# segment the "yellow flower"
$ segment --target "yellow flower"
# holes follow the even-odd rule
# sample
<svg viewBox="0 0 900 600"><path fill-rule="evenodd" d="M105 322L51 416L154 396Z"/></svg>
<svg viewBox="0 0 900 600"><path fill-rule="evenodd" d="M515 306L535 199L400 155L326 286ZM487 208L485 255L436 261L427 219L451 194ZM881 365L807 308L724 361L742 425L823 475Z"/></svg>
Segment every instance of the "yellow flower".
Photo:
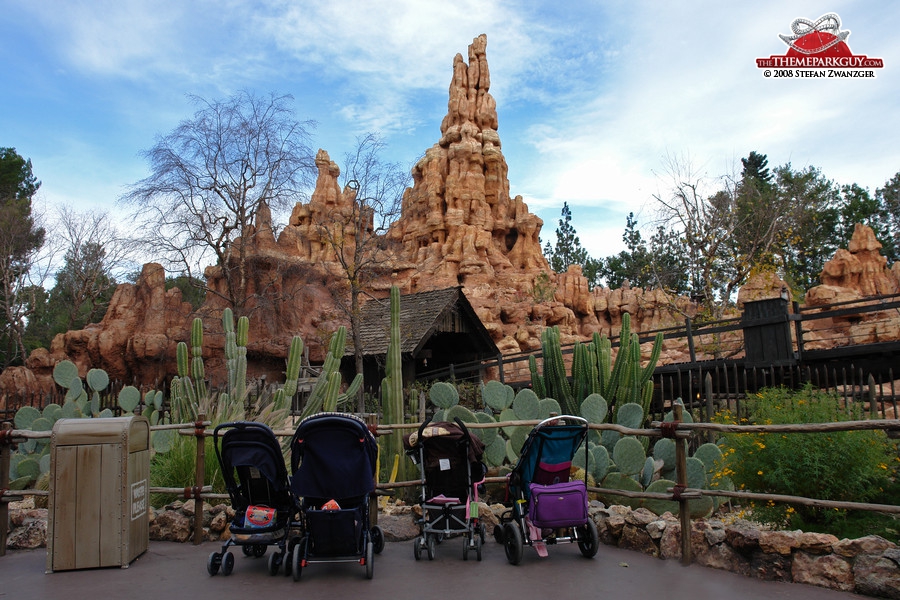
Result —
<svg viewBox="0 0 900 600"><path fill-rule="evenodd" d="M760 469L757 473L757 475L763 475L763 471L761 470Z"/></svg>

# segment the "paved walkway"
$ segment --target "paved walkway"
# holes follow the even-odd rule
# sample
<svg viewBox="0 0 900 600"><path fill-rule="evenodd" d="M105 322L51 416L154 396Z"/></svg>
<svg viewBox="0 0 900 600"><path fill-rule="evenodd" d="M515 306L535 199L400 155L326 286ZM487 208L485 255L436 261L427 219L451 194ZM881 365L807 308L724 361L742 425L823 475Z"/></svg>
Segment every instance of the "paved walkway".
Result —
<svg viewBox="0 0 900 600"><path fill-rule="evenodd" d="M535 598L576 600L606 598L697 600L848 600L868 597L798 584L768 582L694 565L685 567L674 561L666 561L604 545L593 560L583 559L575 544L549 547L549 557L542 559L527 546L522 564L514 566L508 564L502 547L489 538L484 547L483 562L462 561L462 538L451 539L438 546L435 561L414 561L411 542L387 543L383 553L376 556L374 579L366 580L364 567L354 564L320 564L307 566L299 583L289 577L268 575L266 560L244 557L238 548L233 575L209 577L206 570L207 556L221 545L208 542L200 546L152 541L148 552L137 558L128 569L106 568L45 574L46 550L10 551L0 559L0 599L53 598L68 600L159 600L163 598L205 598L250 600L364 598L411 600L417 598L528 600Z"/></svg>

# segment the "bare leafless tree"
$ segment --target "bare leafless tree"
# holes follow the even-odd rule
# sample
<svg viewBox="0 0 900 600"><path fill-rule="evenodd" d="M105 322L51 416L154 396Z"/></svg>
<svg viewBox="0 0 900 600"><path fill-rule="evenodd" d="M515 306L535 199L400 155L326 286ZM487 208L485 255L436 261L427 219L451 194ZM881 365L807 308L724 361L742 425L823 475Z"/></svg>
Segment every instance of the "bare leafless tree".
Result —
<svg viewBox="0 0 900 600"><path fill-rule="evenodd" d="M693 295L700 300L713 317L719 317L740 285L744 283L754 267L770 252L777 238L783 210L775 194L762 195L744 185L739 176L734 173L713 178L701 172L692 163L689 157L667 155L663 161L667 191L655 194L657 218L656 224L677 232L681 237L688 256L689 282Z"/></svg>
<svg viewBox="0 0 900 600"><path fill-rule="evenodd" d="M386 144L378 134L368 133L357 138L354 150L345 154L343 177L345 181L344 194L352 194L353 202L349 212L322 215L316 225L320 235L331 246L341 269L341 289L335 288L336 305L346 313L351 325L351 335L354 341L356 373L363 373L363 346L358 342L360 329L360 297L369 291L372 282L384 273L389 251L386 233L388 225L399 216L403 193L410 181L409 170L394 162L388 162L383 159ZM365 409L361 389L358 407L361 413Z"/></svg>
<svg viewBox="0 0 900 600"><path fill-rule="evenodd" d="M306 196L315 172L313 153L307 144L314 121L296 121L290 103L292 96L271 94L262 97L243 91L222 100L208 100L194 96L190 97L199 108L192 118L184 121L143 154L150 164L151 175L135 184L121 199L135 208L135 222L139 224L145 249L180 273L199 281L203 265L213 263L222 271L224 290L206 290L220 296L240 313L248 300L248 264L247 243L234 243L243 236L250 235L257 212L263 208L283 209Z"/></svg>
<svg viewBox="0 0 900 600"><path fill-rule="evenodd" d="M134 271L136 266L135 259L136 242L122 233L107 212L92 210L81 212L65 206L58 208L58 224L54 229L64 262L57 272L54 292L59 298L64 299L67 311L67 328L70 329L80 324L97 322L103 316L114 289L129 271Z"/></svg>

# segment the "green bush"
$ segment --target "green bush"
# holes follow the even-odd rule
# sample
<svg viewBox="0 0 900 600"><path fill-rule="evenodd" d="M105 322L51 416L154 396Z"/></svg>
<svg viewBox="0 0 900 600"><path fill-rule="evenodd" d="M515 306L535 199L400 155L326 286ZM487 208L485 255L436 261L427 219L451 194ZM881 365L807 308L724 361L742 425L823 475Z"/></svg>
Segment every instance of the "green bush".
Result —
<svg viewBox="0 0 900 600"><path fill-rule="evenodd" d="M164 453L155 453L151 460L151 479L155 487L181 488L185 486L192 485L195 480L195 471L197 444L195 437L178 435L171 449ZM208 436L205 440L205 485L211 485L214 493L225 493L225 486L220 467L216 457L212 438ZM171 494L153 493L151 497L151 505L155 508L161 508L175 500L184 499L182 494Z"/></svg>
<svg viewBox="0 0 900 600"><path fill-rule="evenodd" d="M882 497L895 483L898 471L897 444L888 439L883 431L851 431L826 433L756 434L726 434L718 441L725 457L722 473L731 477L737 490L789 495L828 500L865 502ZM840 398L808 387L796 392L779 388L764 389L748 402L748 414L740 423L758 425L823 423L865 419L861 406L844 407ZM772 526L830 531L831 526L845 519L846 511L823 508L769 503L751 505L752 519ZM736 422L731 414L720 413L717 420L725 422Z"/></svg>

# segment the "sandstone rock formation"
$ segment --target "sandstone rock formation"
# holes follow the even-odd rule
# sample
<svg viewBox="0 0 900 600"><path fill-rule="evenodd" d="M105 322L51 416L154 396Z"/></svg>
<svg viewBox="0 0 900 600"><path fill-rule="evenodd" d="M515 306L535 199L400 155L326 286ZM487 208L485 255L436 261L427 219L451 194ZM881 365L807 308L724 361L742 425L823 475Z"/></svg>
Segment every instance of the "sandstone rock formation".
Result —
<svg viewBox="0 0 900 600"><path fill-rule="evenodd" d="M409 293L460 285L501 352L507 354L540 349L540 331L547 326L559 326L563 343L588 338L595 332L617 335L623 314L630 313L634 331L644 331L681 325L698 310L688 298L671 296L660 290L590 288L578 265L554 274L540 247L541 219L531 213L521 196L511 196L507 164L502 152L496 103L490 92L490 74L486 55L487 37L481 34L468 48L468 63L459 53L453 60L447 113L440 126L440 137L412 170L413 185L403 194L401 215L383 236L377 277L369 290L385 296L392 284ZM318 179L308 203L298 203L277 238L269 209L264 205L238 241L250 256L249 298L244 310L251 322L248 350L249 374L280 382L291 337L301 334L313 363L324 360L330 334L349 320L336 301L347 289L347 278L332 240L341 239L345 248L352 248L358 230L351 224L358 207L355 189L340 187L340 168L323 149L316 156ZM0 376L0 393L53 388L52 366L66 357L76 362L82 375L91 367L105 368L114 379L153 386L175 373L174 350L178 341L186 340L192 317L204 318L207 375L214 380L223 378L221 316L225 284L221 266L209 266L205 273L210 290L205 305L193 314L176 289L165 291L163 267L148 263L137 283L120 285L102 322L57 336L50 349L34 351L24 367L8 369ZM897 290L900 270L888 271L870 228L858 227L848 250L842 250L826 265L822 285L807 293L808 305ZM739 302L778 295L785 283L765 273L755 278L740 292ZM666 341L660 364L688 360L680 341ZM376 235L370 219L362 219L366 235Z"/></svg>

